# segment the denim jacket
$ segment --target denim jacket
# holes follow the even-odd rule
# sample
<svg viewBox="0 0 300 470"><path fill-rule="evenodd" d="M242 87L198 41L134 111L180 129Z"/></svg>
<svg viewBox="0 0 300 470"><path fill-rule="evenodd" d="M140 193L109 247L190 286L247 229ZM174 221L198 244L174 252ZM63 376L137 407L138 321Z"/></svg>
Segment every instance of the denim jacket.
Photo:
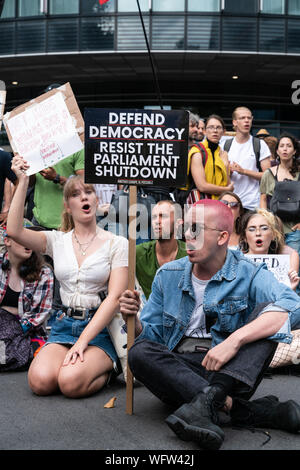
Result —
<svg viewBox="0 0 300 470"><path fill-rule="evenodd" d="M212 347L220 343L231 333L245 325L250 314L258 304L268 302L274 304L274 311L278 307L288 312L288 318L282 328L274 335L268 338L280 342L290 343L292 339L291 329L300 328L300 297L291 289L283 284L279 283L264 263L256 264L237 250L228 250L226 260L222 268L211 278L206 287L203 302L203 308L206 316L215 322L211 329L212 341ZM143 329L137 340L145 338L166 345L170 350L174 349L184 335L190 320L195 304L195 297L191 279L192 264L187 257L163 265L157 272L152 285L152 292L140 315Z"/></svg>

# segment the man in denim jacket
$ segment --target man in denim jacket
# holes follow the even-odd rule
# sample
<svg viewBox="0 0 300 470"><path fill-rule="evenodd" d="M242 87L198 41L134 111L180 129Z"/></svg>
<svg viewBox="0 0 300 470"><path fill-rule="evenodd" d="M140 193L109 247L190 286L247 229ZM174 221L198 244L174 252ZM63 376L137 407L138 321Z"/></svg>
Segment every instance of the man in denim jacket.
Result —
<svg viewBox="0 0 300 470"><path fill-rule="evenodd" d="M136 341L129 353L129 364L133 375L162 400L174 406L175 410L165 421L180 439L198 442L203 449L219 449L224 439L224 433L220 426L219 411L225 411L235 425L277 428L296 433L300 430L300 406L292 400L281 404L276 397L270 396L257 400L249 401L261 380L275 352L277 342L291 342L291 328L300 328L300 298L289 288L278 282L265 265L257 265L237 251L226 250L233 225L233 218L230 209L219 201L201 200L188 211L185 222L187 257L166 264L159 269L154 280L150 297L140 316L136 315ZM139 300L136 292L126 291L119 300L123 316L138 313Z"/></svg>

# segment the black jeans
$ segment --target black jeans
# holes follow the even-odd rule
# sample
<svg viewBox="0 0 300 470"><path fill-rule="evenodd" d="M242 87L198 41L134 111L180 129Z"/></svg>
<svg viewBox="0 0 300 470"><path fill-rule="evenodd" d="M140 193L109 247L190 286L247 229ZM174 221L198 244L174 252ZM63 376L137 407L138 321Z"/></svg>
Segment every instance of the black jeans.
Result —
<svg viewBox="0 0 300 470"><path fill-rule="evenodd" d="M136 341L130 350L128 358L131 371L135 378L141 382L155 395L164 402L177 407L184 403L190 402L196 394L202 391L211 381L215 372L206 370L201 364L206 352L186 353L181 354L170 350L164 345L144 339ZM229 375L235 379L235 385L230 396L248 399L253 395L273 357L278 343L269 340L263 339L244 345L232 359L221 368L219 372ZM251 320L255 318L262 308L254 310Z"/></svg>

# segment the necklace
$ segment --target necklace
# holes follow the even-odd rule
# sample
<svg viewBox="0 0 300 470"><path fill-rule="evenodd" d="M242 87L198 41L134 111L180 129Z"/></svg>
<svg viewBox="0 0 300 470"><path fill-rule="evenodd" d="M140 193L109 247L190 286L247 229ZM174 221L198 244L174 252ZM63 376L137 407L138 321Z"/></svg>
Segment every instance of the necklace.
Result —
<svg viewBox="0 0 300 470"><path fill-rule="evenodd" d="M75 240L77 243L79 247L80 253L81 251L82 256L85 256L87 251L87 250L95 238L97 234L97 230L95 233L91 239L91 240L85 243L80 243L76 235L75 230L73 232ZM84 249L81 247L86 246L86 248Z"/></svg>

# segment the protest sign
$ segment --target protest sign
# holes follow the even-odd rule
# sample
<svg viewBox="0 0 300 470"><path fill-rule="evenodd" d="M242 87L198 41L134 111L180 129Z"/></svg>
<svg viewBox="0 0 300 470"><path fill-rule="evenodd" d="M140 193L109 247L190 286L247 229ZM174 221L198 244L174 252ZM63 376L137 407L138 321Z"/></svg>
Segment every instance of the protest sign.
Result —
<svg viewBox="0 0 300 470"><path fill-rule="evenodd" d="M270 271L271 271L279 282L281 282L290 287L291 286L288 274L290 267L290 255L280 255L263 254L259 255L253 254L247 254L246 256L250 258L255 262L260 263L265 263Z"/></svg>
<svg viewBox="0 0 300 470"><path fill-rule="evenodd" d="M188 127L189 117L186 111L164 111L128 109L116 109L86 108L85 113L85 178L88 183L104 183L147 186L154 186L181 187L185 185L187 176L188 141Z"/></svg>
<svg viewBox="0 0 300 470"><path fill-rule="evenodd" d="M56 88L16 108L12 111L5 114L3 120L13 152L20 155L26 160L30 167L26 174L30 175L34 174L57 163L72 154L82 149L84 140L84 124L81 114L69 83Z"/></svg>
<svg viewBox="0 0 300 470"><path fill-rule="evenodd" d="M128 289L135 290L135 269L137 193L137 186L153 186L180 187L185 186L187 177L189 116L187 111L177 111L124 109L85 108L85 182L95 184L110 184L129 185L129 206L125 205L126 209L125 218L129 217L129 258L128 262L129 270L129 276ZM126 412L131 415L133 411L133 377L128 365L126 383L127 389ZM127 352L134 342L134 328L135 324L134 315L130 315L127 320Z"/></svg>

